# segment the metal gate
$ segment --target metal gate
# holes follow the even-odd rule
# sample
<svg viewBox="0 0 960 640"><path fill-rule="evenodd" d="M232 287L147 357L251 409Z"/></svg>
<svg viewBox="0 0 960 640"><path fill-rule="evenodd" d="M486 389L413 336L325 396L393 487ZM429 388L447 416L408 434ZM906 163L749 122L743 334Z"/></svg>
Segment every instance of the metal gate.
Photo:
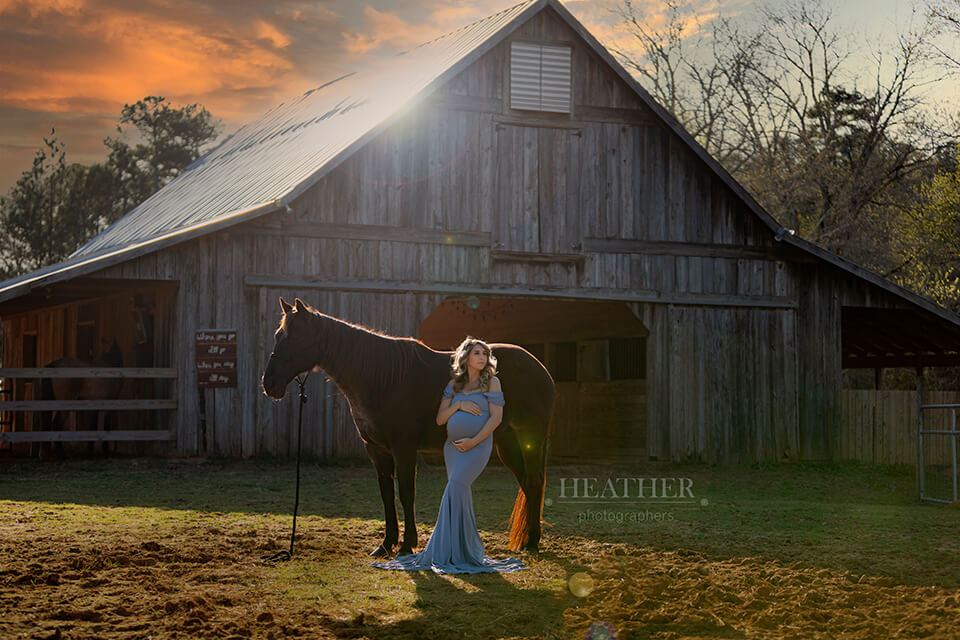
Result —
<svg viewBox="0 0 960 640"><path fill-rule="evenodd" d="M917 476L920 499L940 503L952 503L960 500L958 493L960 481L958 474L958 445L957 414L960 404L921 404L918 411ZM925 412L934 410L950 410L949 430L943 424L926 429L925 420ZM939 423L946 422L942 420L934 420Z"/></svg>

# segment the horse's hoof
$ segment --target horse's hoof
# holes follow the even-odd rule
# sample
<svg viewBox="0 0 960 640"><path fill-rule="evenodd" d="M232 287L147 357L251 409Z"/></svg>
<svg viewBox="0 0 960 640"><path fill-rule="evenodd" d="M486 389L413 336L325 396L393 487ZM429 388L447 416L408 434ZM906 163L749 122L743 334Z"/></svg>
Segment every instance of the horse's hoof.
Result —
<svg viewBox="0 0 960 640"><path fill-rule="evenodd" d="M369 554L372 557L384 557L389 555L389 552L382 544Z"/></svg>
<svg viewBox="0 0 960 640"><path fill-rule="evenodd" d="M522 548L523 552L531 554L535 556L539 556L539 550L537 545L527 545Z"/></svg>
<svg viewBox="0 0 960 640"><path fill-rule="evenodd" d="M397 556L411 555L413 552L412 548L404 546L399 549L397 553Z"/></svg>

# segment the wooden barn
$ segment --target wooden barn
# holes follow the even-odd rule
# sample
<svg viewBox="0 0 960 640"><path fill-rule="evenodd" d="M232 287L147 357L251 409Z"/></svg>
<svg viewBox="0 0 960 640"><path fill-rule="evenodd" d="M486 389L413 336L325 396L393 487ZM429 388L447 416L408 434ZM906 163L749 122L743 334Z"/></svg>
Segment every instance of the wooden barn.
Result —
<svg viewBox="0 0 960 640"><path fill-rule="evenodd" d="M112 440L116 450L189 456L289 456L294 450L296 396L271 402L258 387L280 316L278 297L299 297L325 313L395 335L416 336L435 349L452 349L466 334L523 345L546 364L558 386L551 455L718 462L866 457L859 444L847 449L841 409L843 369L959 365L960 317L783 229L630 76L557 0L530 0L400 55L313 89L242 128L65 261L0 284L0 314L3 324L3 423L0 443L21 448L43 440ZM63 356L92 359L116 338L125 358L122 368L90 363L84 375L124 379L119 398L55 400L61 410L112 409L117 419L88 428L44 432L39 376L56 375L44 365ZM309 378L303 443L307 452L321 457L364 455L345 402L332 383L315 374ZM916 425L902 424L907 449Z"/></svg>

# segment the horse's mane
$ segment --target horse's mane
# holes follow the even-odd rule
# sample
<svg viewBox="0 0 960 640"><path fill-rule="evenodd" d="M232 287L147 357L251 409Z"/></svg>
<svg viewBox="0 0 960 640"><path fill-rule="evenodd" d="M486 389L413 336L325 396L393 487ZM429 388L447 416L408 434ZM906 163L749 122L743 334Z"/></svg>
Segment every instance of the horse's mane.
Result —
<svg viewBox="0 0 960 640"><path fill-rule="evenodd" d="M440 354L416 338L394 336L358 323L350 322L325 314L304 304L313 318L324 323L323 331L327 333L326 344L326 353L330 360L328 366L331 372L349 369L354 379L366 381L362 388L344 389L345 393L358 392L374 406L382 404L400 387L416 384L416 375L421 368L431 366L429 354ZM281 320L281 327L286 330L287 314Z"/></svg>

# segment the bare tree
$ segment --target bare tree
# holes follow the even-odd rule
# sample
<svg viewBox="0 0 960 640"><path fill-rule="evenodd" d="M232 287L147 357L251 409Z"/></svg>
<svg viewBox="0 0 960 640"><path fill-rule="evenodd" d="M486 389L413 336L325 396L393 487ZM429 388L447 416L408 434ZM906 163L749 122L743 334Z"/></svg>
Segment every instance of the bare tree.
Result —
<svg viewBox="0 0 960 640"><path fill-rule="evenodd" d="M937 33L947 33L955 38L960 36L960 0L938 0L927 5L931 25ZM954 67L960 67L960 55L946 48L933 44L947 62Z"/></svg>
<svg viewBox="0 0 960 640"><path fill-rule="evenodd" d="M830 10L822 2L793 0L761 11L760 19L748 25L723 16L704 26L695 20L690 0L668 0L666 25L657 31L648 27L629 0L624 0L618 11L637 41L639 54L615 51L643 85L784 225L829 248L883 272L896 268L896 259L890 253L888 212L914 206L917 185L955 138L944 129L934 127L924 109L927 30L902 34L896 44L867 58L873 70L869 75L861 71L864 56L855 56Z"/></svg>
<svg viewBox="0 0 960 640"><path fill-rule="evenodd" d="M614 47L612 51L632 74L639 77L657 102L666 109L714 156L722 159L728 146L725 137L727 130L726 115L730 105L729 84L724 77L725 70L716 58L719 54L715 39L707 41L704 35L704 26L686 0L663 0L666 11L666 24L661 30L655 30L647 26L642 12L629 0L613 9L627 25L641 55L637 56L627 50Z"/></svg>

